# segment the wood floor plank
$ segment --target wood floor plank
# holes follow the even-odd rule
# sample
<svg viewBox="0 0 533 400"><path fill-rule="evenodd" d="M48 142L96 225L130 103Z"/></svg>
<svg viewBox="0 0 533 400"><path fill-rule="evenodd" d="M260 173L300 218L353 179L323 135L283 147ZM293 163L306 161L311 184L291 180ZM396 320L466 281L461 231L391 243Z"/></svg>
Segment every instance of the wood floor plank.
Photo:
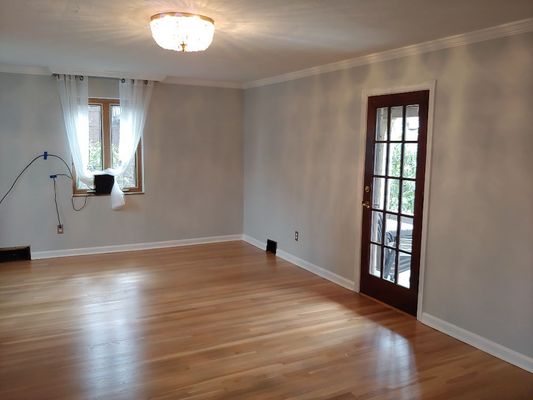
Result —
<svg viewBox="0 0 533 400"><path fill-rule="evenodd" d="M403 399L533 399L533 378L531 374L421 324L413 318L333 284L242 242L225 243L133 252L0 264L0 399L158 399L291 399L366 400Z"/></svg>

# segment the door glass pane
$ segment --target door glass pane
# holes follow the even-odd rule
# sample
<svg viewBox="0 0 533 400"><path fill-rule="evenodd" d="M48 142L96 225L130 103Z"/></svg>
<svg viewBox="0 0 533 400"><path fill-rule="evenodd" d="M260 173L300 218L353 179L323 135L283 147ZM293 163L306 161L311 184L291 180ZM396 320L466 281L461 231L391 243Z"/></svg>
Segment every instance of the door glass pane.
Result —
<svg viewBox="0 0 533 400"><path fill-rule="evenodd" d="M418 141L419 125L419 105L410 105L406 107L406 125L405 140L410 141Z"/></svg>
<svg viewBox="0 0 533 400"><path fill-rule="evenodd" d="M385 178L373 178L374 185L372 191L372 207L376 209L383 209L384 205L385 191Z"/></svg>
<svg viewBox="0 0 533 400"><path fill-rule="evenodd" d="M398 220L396 215L386 214L385 231L385 246L396 247L397 234L397 230Z"/></svg>
<svg viewBox="0 0 533 400"><path fill-rule="evenodd" d="M375 276L380 277L381 265L381 246L376 245L374 244L370 244L370 263L369 270L370 274L374 275Z"/></svg>
<svg viewBox="0 0 533 400"><path fill-rule="evenodd" d="M416 186L414 181L402 181L402 201L401 214L407 214L412 215L414 214L415 192L415 188Z"/></svg>
<svg viewBox="0 0 533 400"><path fill-rule="evenodd" d="M389 156L388 175L395 177L400 177L401 171L401 155L402 143L390 143L389 146Z"/></svg>
<svg viewBox="0 0 533 400"><path fill-rule="evenodd" d="M372 214L371 236L371 241L378 243L381 243L382 231L383 227L383 214L384 213L380 212L373 211Z"/></svg>
<svg viewBox="0 0 533 400"><path fill-rule="evenodd" d="M375 150L374 171L374 175L385 175L386 153L386 148L387 144L382 143L379 143L375 144Z"/></svg>
<svg viewBox="0 0 533 400"><path fill-rule="evenodd" d="M403 109L402 105L397 107L391 107L391 135L390 140L397 141L402 140L403 124Z"/></svg>
<svg viewBox="0 0 533 400"><path fill-rule="evenodd" d="M111 136L112 158L112 167L117 168L121 166L121 163L119 159L120 127L120 105L111 105L110 115L111 117ZM136 176L136 158L135 156L125 171L123 175L116 177L118 183L121 188L137 187Z"/></svg>
<svg viewBox="0 0 533 400"><path fill-rule="evenodd" d="M391 282L395 282L395 272L396 256L397 252L394 250L385 248L384 251L383 274L383 278Z"/></svg>
<svg viewBox="0 0 533 400"><path fill-rule="evenodd" d="M382 107L384 108L378 108L376 112L376 141L383 141L387 140L387 127L388 111L387 107Z"/></svg>
<svg viewBox="0 0 533 400"><path fill-rule="evenodd" d="M400 239L399 246L400 250L408 252L412 252L412 246L413 226L413 222L414 222L413 218L407 217L401 217Z"/></svg>
<svg viewBox="0 0 533 400"><path fill-rule="evenodd" d="M399 192L399 179L388 179L387 200L387 211L391 211L398 212Z"/></svg>
<svg viewBox="0 0 533 400"><path fill-rule="evenodd" d="M410 287L411 263L411 255L400 252L399 254L398 269L398 281L397 283L401 286L408 288Z"/></svg>
<svg viewBox="0 0 533 400"><path fill-rule="evenodd" d="M403 177L410 178L416 178L417 158L417 149L418 145L415 143L408 143L404 145L404 156L403 173Z"/></svg>

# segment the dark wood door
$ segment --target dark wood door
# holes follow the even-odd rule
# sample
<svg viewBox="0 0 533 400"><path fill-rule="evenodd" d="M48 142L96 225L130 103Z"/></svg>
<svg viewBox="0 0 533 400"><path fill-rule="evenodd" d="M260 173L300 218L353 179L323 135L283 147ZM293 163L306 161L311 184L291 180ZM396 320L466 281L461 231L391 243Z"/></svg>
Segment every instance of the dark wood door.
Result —
<svg viewBox="0 0 533 400"><path fill-rule="evenodd" d="M368 102L366 155L363 195L362 247L361 260L361 292L416 316L419 282L420 256L426 151L429 91L413 92L369 97Z"/></svg>

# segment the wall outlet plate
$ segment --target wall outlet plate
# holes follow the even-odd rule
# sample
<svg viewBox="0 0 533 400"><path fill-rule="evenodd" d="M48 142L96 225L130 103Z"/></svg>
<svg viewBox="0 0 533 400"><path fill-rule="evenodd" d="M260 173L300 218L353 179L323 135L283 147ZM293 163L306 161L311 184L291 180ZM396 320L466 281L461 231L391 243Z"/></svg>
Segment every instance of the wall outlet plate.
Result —
<svg viewBox="0 0 533 400"><path fill-rule="evenodd" d="M63 229L63 225L62 224L58 224L60 225L57 225L57 234L62 234L64 233Z"/></svg>
<svg viewBox="0 0 533 400"><path fill-rule="evenodd" d="M294 240L297 241L299 240L299 233L300 232L296 231L294 233Z"/></svg>

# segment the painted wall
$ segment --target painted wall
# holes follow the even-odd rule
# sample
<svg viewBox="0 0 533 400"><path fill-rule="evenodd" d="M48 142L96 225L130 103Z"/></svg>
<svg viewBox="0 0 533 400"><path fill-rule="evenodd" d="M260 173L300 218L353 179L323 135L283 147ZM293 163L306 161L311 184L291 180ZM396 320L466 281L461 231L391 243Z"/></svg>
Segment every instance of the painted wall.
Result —
<svg viewBox="0 0 533 400"><path fill-rule="evenodd" d="M244 233L261 241L271 238L278 241L279 248L348 279L359 281L359 257L355 249L360 240L360 220L356 220L357 194L362 188L358 175L361 129L361 94L363 89L377 89L419 84L433 79L437 80L433 153L430 199L427 207L429 219L426 274L423 311L529 356L533 356L533 241L533 132L531 114L533 107L533 34L524 34L315 76L248 90L245 94L245 136ZM300 232L299 242L293 240L295 229Z"/></svg>
<svg viewBox="0 0 533 400"><path fill-rule="evenodd" d="M15 245L31 245L33 251L41 251L172 240L242 233L243 140L242 136L243 96L241 90L156 84L147 119L144 137L144 170L145 194L126 196L126 209L119 211L111 211L109 197L90 197L86 209L74 214L70 205L71 183L65 178L58 183L60 210L64 225L64 235L57 235L52 183L48 176L52 173L63 172L62 165L57 160L39 161L21 178L14 191L0 208L0 247ZM46 150L60 155L67 159L69 154L56 84L52 77L11 74L0 74L0 193L5 194L16 174L36 155ZM117 80L102 79L90 79L90 97L119 97Z"/></svg>

